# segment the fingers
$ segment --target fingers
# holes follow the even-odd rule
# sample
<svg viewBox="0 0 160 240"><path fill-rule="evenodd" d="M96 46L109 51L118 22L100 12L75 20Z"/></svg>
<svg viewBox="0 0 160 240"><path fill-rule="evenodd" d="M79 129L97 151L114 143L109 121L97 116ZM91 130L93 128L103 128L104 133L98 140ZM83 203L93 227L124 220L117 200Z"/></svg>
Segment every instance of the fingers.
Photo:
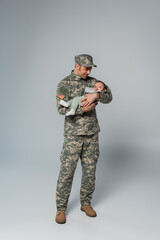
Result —
<svg viewBox="0 0 160 240"><path fill-rule="evenodd" d="M80 101L85 103L82 104L83 107L85 107L90 105L94 102L86 98L85 98Z"/></svg>
<svg viewBox="0 0 160 240"><path fill-rule="evenodd" d="M87 112L91 111L95 108L98 103L99 102L93 102L95 103L91 103L89 106L83 107L84 106L81 107L83 112Z"/></svg>
<svg viewBox="0 0 160 240"><path fill-rule="evenodd" d="M86 98L84 98L79 102L82 102L86 101Z"/></svg>
<svg viewBox="0 0 160 240"><path fill-rule="evenodd" d="M83 107L87 107L87 106L91 105L91 102L87 101L86 100L83 104Z"/></svg>
<svg viewBox="0 0 160 240"><path fill-rule="evenodd" d="M95 107L98 103L99 102L95 102L90 105L91 107Z"/></svg>
<svg viewBox="0 0 160 240"><path fill-rule="evenodd" d="M95 106L99 103L97 102L84 101L86 102L82 104L83 107L94 106Z"/></svg>
<svg viewBox="0 0 160 240"><path fill-rule="evenodd" d="M96 106L96 105L99 103L95 102L93 103L87 107L91 109L89 110L93 110Z"/></svg>

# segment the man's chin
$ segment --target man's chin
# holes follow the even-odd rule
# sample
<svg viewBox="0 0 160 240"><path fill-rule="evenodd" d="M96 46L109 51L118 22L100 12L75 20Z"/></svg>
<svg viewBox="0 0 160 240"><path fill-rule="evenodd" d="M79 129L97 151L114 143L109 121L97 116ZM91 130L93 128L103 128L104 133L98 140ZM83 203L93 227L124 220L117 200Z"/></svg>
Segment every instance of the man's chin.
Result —
<svg viewBox="0 0 160 240"><path fill-rule="evenodd" d="M86 79L88 76L89 75L86 75L82 77L84 78L82 79Z"/></svg>

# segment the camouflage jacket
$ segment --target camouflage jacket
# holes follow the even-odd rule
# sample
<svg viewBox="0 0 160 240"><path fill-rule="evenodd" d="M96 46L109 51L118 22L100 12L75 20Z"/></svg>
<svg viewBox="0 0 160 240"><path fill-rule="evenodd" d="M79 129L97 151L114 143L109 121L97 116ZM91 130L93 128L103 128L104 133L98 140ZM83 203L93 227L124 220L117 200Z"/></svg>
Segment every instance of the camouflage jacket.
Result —
<svg viewBox="0 0 160 240"><path fill-rule="evenodd" d="M99 81L94 78L89 76L85 79L83 79L77 75L72 71L70 75L65 78L58 84L57 89L56 100L57 98L57 108L59 113L63 115L64 115L71 109L60 105L59 103L62 98L64 101L68 101L73 98L76 97L84 95L84 91L86 87L94 87L94 85L97 81ZM83 112L79 106L76 111L76 115L72 116L65 117L64 130L64 135L91 135L96 133L100 131L100 128L98 122L95 109L89 112ZM105 83L105 90L100 93L100 98L97 100L103 103L108 103L112 101L112 95L111 91Z"/></svg>

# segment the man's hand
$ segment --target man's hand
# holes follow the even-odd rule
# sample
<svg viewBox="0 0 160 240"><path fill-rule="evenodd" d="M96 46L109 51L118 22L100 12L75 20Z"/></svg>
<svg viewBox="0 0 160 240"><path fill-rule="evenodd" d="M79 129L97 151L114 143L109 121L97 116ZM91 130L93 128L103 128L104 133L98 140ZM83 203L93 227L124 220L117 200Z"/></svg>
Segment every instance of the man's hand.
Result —
<svg viewBox="0 0 160 240"><path fill-rule="evenodd" d="M81 100L81 102L85 102L82 104L82 107L86 107L90 105L96 100L100 97L100 94L96 92L94 93L86 94L84 98L84 99Z"/></svg>
<svg viewBox="0 0 160 240"><path fill-rule="evenodd" d="M82 106L81 108L83 112L88 112L94 110L94 109L98 103L99 102L93 102L95 103L91 103L89 106L85 107Z"/></svg>

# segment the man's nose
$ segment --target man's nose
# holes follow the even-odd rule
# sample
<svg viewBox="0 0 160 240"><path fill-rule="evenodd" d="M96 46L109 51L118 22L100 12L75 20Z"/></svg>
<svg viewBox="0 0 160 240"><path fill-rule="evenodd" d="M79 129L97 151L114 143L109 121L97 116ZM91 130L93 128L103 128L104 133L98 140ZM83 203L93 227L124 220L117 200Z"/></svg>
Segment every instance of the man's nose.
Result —
<svg viewBox="0 0 160 240"><path fill-rule="evenodd" d="M91 70L88 69L87 72L88 76L90 74Z"/></svg>

